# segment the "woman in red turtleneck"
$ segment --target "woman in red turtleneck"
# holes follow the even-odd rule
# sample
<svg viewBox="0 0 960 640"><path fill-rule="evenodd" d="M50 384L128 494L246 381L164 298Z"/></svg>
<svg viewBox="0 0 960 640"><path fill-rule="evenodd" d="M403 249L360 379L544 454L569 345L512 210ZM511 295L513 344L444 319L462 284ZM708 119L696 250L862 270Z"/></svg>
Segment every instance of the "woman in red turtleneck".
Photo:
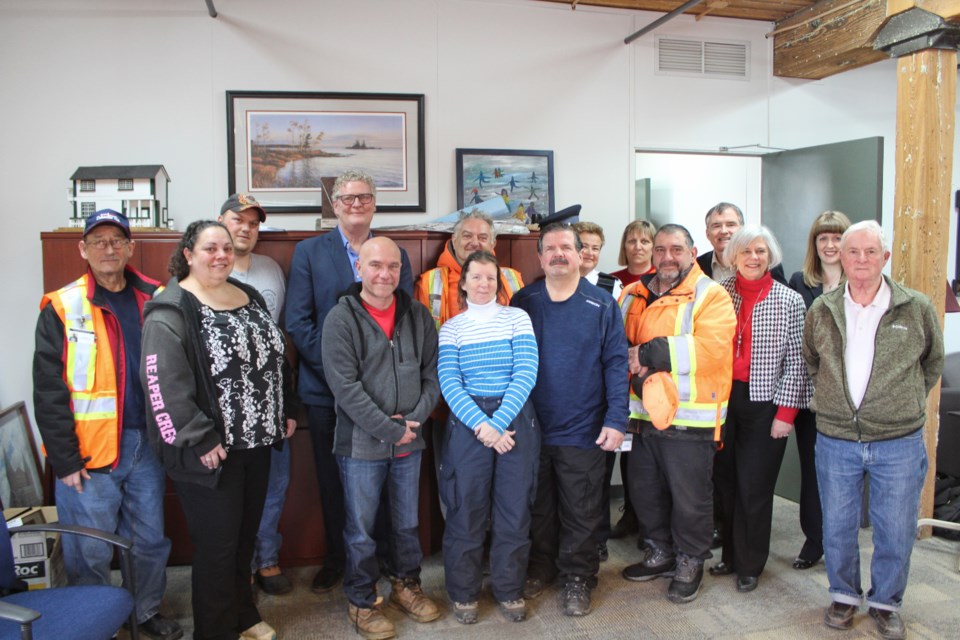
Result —
<svg viewBox="0 0 960 640"><path fill-rule="evenodd" d="M805 305L800 294L770 278L769 270L781 262L781 250L772 233L764 226L748 225L735 232L725 251L726 262L736 266L737 274L721 283L733 299L738 322L734 340L733 384L723 436L723 447L716 456L714 478L721 501L724 522L722 561L710 569L712 576L737 573L737 591L746 592L755 589L769 554L774 488L789 434L798 411L808 405L812 390L801 352Z"/></svg>

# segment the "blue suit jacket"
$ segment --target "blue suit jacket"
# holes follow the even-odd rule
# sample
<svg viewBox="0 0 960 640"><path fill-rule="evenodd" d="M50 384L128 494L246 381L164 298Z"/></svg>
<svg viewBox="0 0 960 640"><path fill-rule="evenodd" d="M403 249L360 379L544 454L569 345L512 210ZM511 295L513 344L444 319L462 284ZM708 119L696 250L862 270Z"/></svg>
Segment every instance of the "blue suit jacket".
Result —
<svg viewBox="0 0 960 640"><path fill-rule="evenodd" d="M302 241L295 248L288 279L285 311L286 329L299 352L299 376L298 391L301 399L305 404L334 407L334 399L323 373L321 342L323 323L328 313L337 303L340 294L355 282L354 273L339 232L335 229L322 235ZM402 263L399 287L413 296L413 274L407 253L401 248Z"/></svg>

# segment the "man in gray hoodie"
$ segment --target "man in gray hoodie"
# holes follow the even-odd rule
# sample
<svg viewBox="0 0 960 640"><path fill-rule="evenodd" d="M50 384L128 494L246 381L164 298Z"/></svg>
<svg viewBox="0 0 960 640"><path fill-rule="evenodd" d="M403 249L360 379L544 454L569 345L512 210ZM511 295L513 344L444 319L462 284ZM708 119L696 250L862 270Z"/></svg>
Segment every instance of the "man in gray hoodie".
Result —
<svg viewBox="0 0 960 640"><path fill-rule="evenodd" d="M841 262L848 283L818 297L806 315L803 351L815 389L811 409L816 410L817 434L815 461L822 505L825 561L832 602L825 615L826 626L848 630L864 597L860 583L859 521L864 481L869 478L874 550L871 565L871 587L864 598L881 637L890 640L905 638L905 627L898 613L907 584L910 558L915 537L920 494L928 465L923 435L927 395L942 373L944 355L943 338L937 314L930 300L882 275L882 269L891 254L880 226L872 220L851 225L841 237Z"/></svg>
<svg viewBox="0 0 960 640"><path fill-rule="evenodd" d="M346 518L344 533L346 556L344 590L349 602L348 617L366 637L393 638L394 626L381 612L375 584L380 576L373 536L374 522L383 489L388 485L392 519L392 604L420 623L438 619L440 609L420 590L421 551L418 534L419 477L421 453L426 444L418 428L431 412L440 396L437 368L438 341L436 327L428 309L398 287L402 265L400 248L389 238L375 237L362 244L357 263L361 280L343 293L323 324L322 351L326 380L335 398L337 419L334 446L344 490Z"/></svg>

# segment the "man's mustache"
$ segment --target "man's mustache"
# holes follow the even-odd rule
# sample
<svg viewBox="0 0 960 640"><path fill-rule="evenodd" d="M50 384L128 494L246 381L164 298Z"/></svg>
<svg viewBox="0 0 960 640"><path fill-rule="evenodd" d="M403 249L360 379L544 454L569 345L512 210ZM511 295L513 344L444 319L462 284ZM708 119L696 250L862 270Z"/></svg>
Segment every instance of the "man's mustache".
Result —
<svg viewBox="0 0 960 640"><path fill-rule="evenodd" d="M561 256L556 257L552 258L549 264L551 265L568 265L569 261L565 257Z"/></svg>

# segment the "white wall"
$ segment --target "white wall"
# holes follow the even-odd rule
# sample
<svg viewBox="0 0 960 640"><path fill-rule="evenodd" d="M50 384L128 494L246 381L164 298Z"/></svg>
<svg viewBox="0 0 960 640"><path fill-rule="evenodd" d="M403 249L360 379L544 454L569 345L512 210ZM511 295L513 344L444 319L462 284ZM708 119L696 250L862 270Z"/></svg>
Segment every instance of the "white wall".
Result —
<svg viewBox="0 0 960 640"><path fill-rule="evenodd" d="M704 218L707 211L721 201L737 204L742 209L747 223L760 223L761 161L759 157L743 156L659 153L637 153L636 163L637 179L651 178L651 220L658 225L670 222L684 225L692 235L699 254L711 251L712 247L706 237Z"/></svg>
<svg viewBox="0 0 960 640"><path fill-rule="evenodd" d="M884 211L892 210L895 83L892 63L883 63L818 82L772 80L768 23L682 17L659 29L662 33L750 40L753 69L750 81L677 79L653 74L652 36L625 47L621 39L659 15L517 0L284 0L215 0L221 17L210 19L201 0L0 0L0 115L4 124L0 176L6 219L3 241L5 267L17 276L2 278L0 293L6 305L0 349L0 405L31 397L32 334L41 290L40 232L64 225L69 213L65 189L77 165L163 163L172 177L170 211L179 229L193 219L215 215L227 194L225 90L284 90L425 93L426 101L427 214L380 216L378 224L415 222L454 209L454 148L463 147L554 149L557 205L584 204L583 216L604 225L613 238L633 214L634 148L707 149L757 143L790 148L876 135L886 136ZM274 216L269 223L293 229L313 229L315 216ZM616 253L609 250L602 265L611 267Z"/></svg>

